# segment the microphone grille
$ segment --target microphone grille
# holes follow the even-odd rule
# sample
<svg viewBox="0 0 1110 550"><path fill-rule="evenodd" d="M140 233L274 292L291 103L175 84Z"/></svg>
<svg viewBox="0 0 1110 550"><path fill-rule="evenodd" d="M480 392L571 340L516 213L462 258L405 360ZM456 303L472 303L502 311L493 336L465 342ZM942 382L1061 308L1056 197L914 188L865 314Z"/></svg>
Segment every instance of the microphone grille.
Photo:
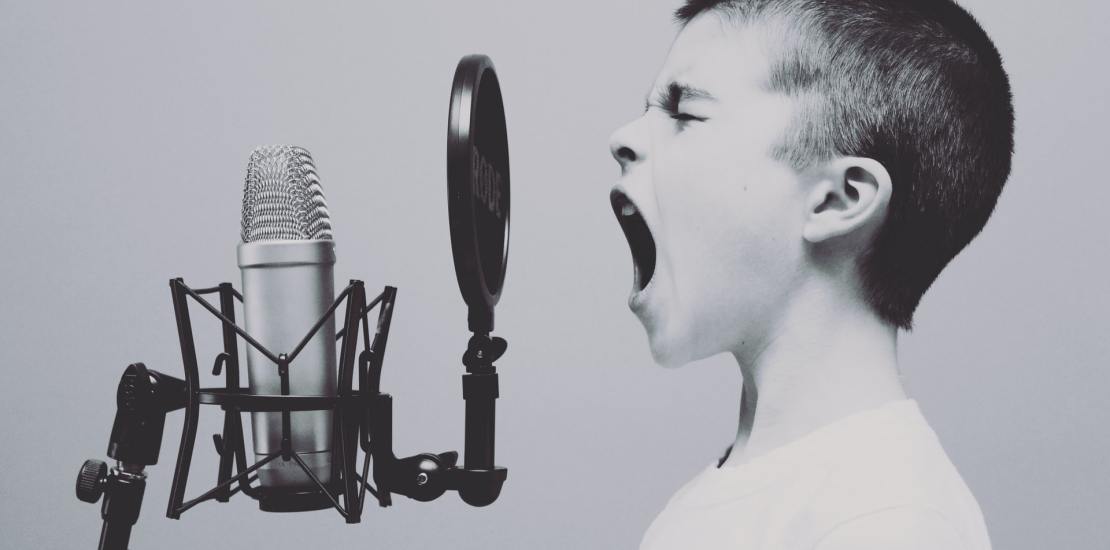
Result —
<svg viewBox="0 0 1110 550"><path fill-rule="evenodd" d="M244 189L242 215L242 242L247 243L265 240L331 240L333 236L329 213L312 157L307 150L295 146L278 145L257 147L250 156Z"/></svg>

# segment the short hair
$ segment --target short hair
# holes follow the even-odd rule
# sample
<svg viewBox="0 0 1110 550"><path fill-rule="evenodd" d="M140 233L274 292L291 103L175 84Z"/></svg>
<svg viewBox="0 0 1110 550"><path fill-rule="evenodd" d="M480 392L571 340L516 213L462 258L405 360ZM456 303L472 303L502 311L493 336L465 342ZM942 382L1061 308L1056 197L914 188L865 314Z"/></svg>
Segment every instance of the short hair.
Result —
<svg viewBox="0 0 1110 550"><path fill-rule="evenodd" d="M800 110L775 155L799 170L837 155L869 157L881 163L892 177L893 191L886 218L867 248L856 257L861 286L868 305L884 320L908 331L921 298L942 270L983 228L1010 173L1014 125L1011 89L997 49L973 17L951 0L688 0L674 15L682 26L709 9L737 23L776 22L775 31L781 31L767 87L795 98Z"/></svg>

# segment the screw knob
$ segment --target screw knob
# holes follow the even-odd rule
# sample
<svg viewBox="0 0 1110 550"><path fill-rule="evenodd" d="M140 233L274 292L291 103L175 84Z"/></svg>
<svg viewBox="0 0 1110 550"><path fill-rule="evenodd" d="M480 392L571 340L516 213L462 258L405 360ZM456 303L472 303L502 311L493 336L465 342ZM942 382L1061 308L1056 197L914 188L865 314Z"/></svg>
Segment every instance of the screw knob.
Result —
<svg viewBox="0 0 1110 550"><path fill-rule="evenodd" d="M94 503L99 500L104 491L104 483L107 479L108 475L108 468L105 462L98 460L91 459L85 461L79 472L76 485L76 495L79 500L90 503Z"/></svg>

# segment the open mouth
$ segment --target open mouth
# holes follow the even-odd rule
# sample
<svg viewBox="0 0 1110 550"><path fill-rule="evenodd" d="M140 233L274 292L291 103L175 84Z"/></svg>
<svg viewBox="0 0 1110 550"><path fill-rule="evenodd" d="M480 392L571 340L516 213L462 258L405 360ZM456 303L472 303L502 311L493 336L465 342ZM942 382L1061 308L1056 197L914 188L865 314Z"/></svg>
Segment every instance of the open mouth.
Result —
<svg viewBox="0 0 1110 550"><path fill-rule="evenodd" d="M649 228L639 210L631 200L621 191L614 189L610 195L611 204L630 247L634 265L634 283L637 291L642 291L649 283L654 273L656 262L656 245Z"/></svg>

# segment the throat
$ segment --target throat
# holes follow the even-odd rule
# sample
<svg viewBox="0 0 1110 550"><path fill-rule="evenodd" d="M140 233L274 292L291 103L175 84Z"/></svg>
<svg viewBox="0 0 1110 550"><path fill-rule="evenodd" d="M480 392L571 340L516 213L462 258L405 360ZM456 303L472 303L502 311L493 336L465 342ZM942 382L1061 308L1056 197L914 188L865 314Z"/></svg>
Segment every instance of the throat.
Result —
<svg viewBox="0 0 1110 550"><path fill-rule="evenodd" d="M796 330L797 334L781 334L760 355L758 361L750 364L739 362L743 377L736 437L725 465L742 464L798 439L844 417L907 398L897 368L896 331L880 325L828 324L820 327L836 327L820 338L806 330Z"/></svg>

